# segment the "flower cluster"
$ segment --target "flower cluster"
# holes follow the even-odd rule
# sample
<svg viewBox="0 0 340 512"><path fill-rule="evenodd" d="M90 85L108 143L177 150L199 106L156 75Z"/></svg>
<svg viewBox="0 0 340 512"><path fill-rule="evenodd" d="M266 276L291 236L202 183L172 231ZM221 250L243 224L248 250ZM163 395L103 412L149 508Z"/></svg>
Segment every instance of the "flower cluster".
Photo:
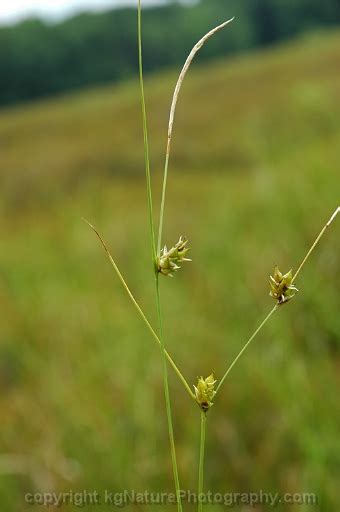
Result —
<svg viewBox="0 0 340 512"><path fill-rule="evenodd" d="M283 275L280 271L276 265L274 271L274 275L270 277L270 288L271 286L270 295L275 299L276 299L278 304L280 305L289 301L295 294L298 290L293 283L293 274L291 269L288 273Z"/></svg>
<svg viewBox="0 0 340 512"><path fill-rule="evenodd" d="M200 407L203 411L207 411L213 405L212 401L216 393L215 388L216 381L213 374L212 374L206 378L200 377L198 380L197 386L194 386L196 400Z"/></svg>
<svg viewBox="0 0 340 512"><path fill-rule="evenodd" d="M192 261L185 257L189 250L187 246L188 242L186 238L181 236L175 246L168 250L166 246L162 249L160 255L157 260L157 264L158 272L163 275L173 277L174 272L180 269L179 263L188 261Z"/></svg>

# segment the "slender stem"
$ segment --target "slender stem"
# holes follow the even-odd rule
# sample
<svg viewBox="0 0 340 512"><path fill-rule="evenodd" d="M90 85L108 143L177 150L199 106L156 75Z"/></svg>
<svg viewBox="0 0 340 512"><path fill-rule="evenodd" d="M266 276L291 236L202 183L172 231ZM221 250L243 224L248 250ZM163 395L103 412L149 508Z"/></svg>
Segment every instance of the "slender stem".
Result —
<svg viewBox="0 0 340 512"><path fill-rule="evenodd" d="M142 23L141 0L138 0L138 49L139 69L140 87L141 101L143 126L144 151L147 194L148 208L151 244L151 248L153 263L155 266L156 256L156 247L153 214L152 192L151 185L149 150L148 136L147 121L145 99L144 89L143 68L142 45Z"/></svg>
<svg viewBox="0 0 340 512"><path fill-rule="evenodd" d="M298 275L304 266L306 262L317 245L327 229L335 219L337 215L340 211L340 207L338 207L332 215L331 217L325 225L317 237L315 241L307 253L294 275L292 280L292 284L295 281Z"/></svg>
<svg viewBox="0 0 340 512"><path fill-rule="evenodd" d="M270 312L265 318L259 326L254 332L245 344L228 368L220 382L216 390L216 392L218 392L227 377L235 365L246 350L250 344L256 336L261 330L270 318L276 311L278 309L279 305L276 304Z"/></svg>
<svg viewBox="0 0 340 512"><path fill-rule="evenodd" d="M174 92L170 111L168 129L167 144L163 180L162 195L161 200L159 226L157 248L157 253L159 256L162 242L162 235L164 220L165 198L166 194L168 171L172 134L178 96L186 74L194 58L197 53L211 36L212 36L231 22L235 18L232 18L212 29L199 40L192 49L186 60L179 76Z"/></svg>
<svg viewBox="0 0 340 512"><path fill-rule="evenodd" d="M165 348L164 346L162 313L161 306L158 274L156 274L156 284L157 306L160 334L161 351L162 355L164 388L166 406L168 426L168 430L172 462L174 480L175 484L178 512L182 512L181 496L176 453L174 435L173 427L171 406L169 389L167 365Z"/></svg>
<svg viewBox="0 0 340 512"><path fill-rule="evenodd" d="M159 282L157 264L156 244L153 220L151 184L148 137L145 101L143 72L142 49L142 17L141 0L138 0L138 44L139 66L140 85L143 123L144 147L145 165L148 205L151 240L151 249L155 275L155 286L159 328L159 337L163 367L163 376L166 410L172 463L176 492L178 512L182 512L181 496L176 455L175 446L170 398L166 352L164 344L162 315L159 286Z"/></svg>
<svg viewBox="0 0 340 512"><path fill-rule="evenodd" d="M206 413L201 409L201 413L200 444L199 466L198 485L198 512L203 512L203 503L204 481L204 459L205 449L206 427Z"/></svg>

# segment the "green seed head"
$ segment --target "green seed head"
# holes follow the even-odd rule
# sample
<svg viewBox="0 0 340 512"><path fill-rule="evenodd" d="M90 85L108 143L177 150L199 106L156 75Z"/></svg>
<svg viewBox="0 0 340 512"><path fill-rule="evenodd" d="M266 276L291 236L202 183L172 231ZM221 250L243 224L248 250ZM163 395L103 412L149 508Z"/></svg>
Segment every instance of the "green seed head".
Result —
<svg viewBox="0 0 340 512"><path fill-rule="evenodd" d="M270 276L270 295L276 300L278 305L284 304L293 298L298 290L294 285L292 281L293 279L293 275L292 270L283 275L280 271L276 265L273 276Z"/></svg>
<svg viewBox="0 0 340 512"><path fill-rule="evenodd" d="M213 374L212 374L205 379L202 377L198 378L197 386L194 386L196 400L199 405L203 411L208 411L211 406L214 405L212 401L216 393L215 388L216 381Z"/></svg>
<svg viewBox="0 0 340 512"><path fill-rule="evenodd" d="M157 264L158 272L163 275L172 277L175 272L180 269L179 263L190 261L192 261L186 257L186 255L190 249L187 247L188 241L186 238L181 236L179 240L175 246L168 250L166 245L161 251L161 255L157 258Z"/></svg>

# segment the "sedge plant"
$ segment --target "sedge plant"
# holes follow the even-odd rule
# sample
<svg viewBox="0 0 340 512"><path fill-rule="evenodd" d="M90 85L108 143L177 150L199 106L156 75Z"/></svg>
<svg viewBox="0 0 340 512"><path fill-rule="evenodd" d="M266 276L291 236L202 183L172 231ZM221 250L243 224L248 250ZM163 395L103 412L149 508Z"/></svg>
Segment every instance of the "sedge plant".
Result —
<svg viewBox="0 0 340 512"><path fill-rule="evenodd" d="M196 54L209 38L228 25L234 18L228 20L209 31L196 43L187 58L177 81L172 100L169 118L159 216L158 233L157 239L154 220L148 136L147 115L144 88L142 44L142 11L141 0L138 0L137 21L139 73L143 136L148 217L150 236L150 276L154 281L155 299L158 321L158 327L154 328L136 300L110 252L106 243L96 228L88 221L84 219L96 234L104 249L115 272L142 320L160 349L163 378L165 403L170 449L178 512L182 512L181 490L176 452L168 374L168 367L172 368L192 402L198 408L200 424L200 439L198 463L198 487L197 492L198 512L202 512L204 499L204 468L207 416L226 379L250 345L274 314L284 305L291 301L298 291L295 284L298 276L314 250L327 230L340 212L340 206L336 208L295 271L282 273L277 266L269 279L271 297L274 299L274 305L243 345L218 382L212 373L207 377L199 377L196 385L190 386L181 370L166 348L163 326L162 308L159 279L173 277L181 268L183 263L190 262L188 240L181 235L177 243L169 248L165 244L162 248L162 238L165 215L165 206L171 145L177 101L186 74Z"/></svg>

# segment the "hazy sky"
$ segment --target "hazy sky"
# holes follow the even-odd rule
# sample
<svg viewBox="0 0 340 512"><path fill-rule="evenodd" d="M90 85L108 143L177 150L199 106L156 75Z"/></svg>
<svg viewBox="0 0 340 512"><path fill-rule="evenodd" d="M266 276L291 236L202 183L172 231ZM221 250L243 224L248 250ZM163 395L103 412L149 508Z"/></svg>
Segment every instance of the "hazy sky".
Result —
<svg viewBox="0 0 340 512"><path fill-rule="evenodd" d="M138 0L0 0L0 24L6 24L14 22L32 15L37 15L44 18L51 19L59 19L82 10L100 10L117 6L128 5L136 5ZM166 2L165 0L143 0L144 5L155 5Z"/></svg>

